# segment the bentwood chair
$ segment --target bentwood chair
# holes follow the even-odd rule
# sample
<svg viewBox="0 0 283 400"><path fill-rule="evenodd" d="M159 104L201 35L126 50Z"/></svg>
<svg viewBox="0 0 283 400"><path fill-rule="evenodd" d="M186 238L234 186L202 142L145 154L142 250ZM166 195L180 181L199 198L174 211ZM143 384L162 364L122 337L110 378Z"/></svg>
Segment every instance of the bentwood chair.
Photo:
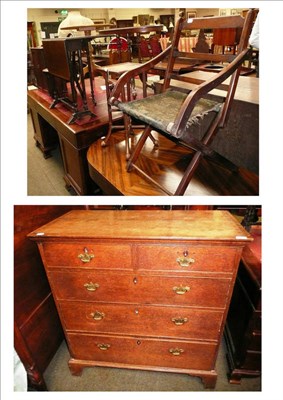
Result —
<svg viewBox="0 0 283 400"><path fill-rule="evenodd" d="M249 56L248 40L251 32L254 18L254 10L250 9L244 18L239 15L233 16L195 18L186 20L182 15L177 22L171 45L156 57L142 65L122 75L115 85L111 94L110 104L115 106L125 114L128 118L137 120L145 124L145 128L139 140L133 150L127 164L128 173L134 169L170 195L183 195L202 157L217 163L231 171L237 171L238 167L230 161L212 149L210 145L217 132L226 125L236 89L242 64ZM195 152L175 192L171 194L166 187L162 186L146 173L139 158L146 140L155 131ZM240 32L240 37L236 54L218 54L193 52L187 53L180 53L178 45L181 34L185 31L208 29L226 29L233 28ZM145 98L127 102L120 98L124 86L132 77L150 70L159 62L167 57L167 65L161 92ZM206 81L190 78L190 73L182 74L174 74L174 64L185 58L195 66L208 62L221 64L221 68L206 74L210 77ZM220 102L211 98L209 91L224 85L227 89L226 97ZM179 81L179 85L171 85L173 79ZM202 137L199 137L199 127L203 127ZM188 84L190 89L185 89Z"/></svg>

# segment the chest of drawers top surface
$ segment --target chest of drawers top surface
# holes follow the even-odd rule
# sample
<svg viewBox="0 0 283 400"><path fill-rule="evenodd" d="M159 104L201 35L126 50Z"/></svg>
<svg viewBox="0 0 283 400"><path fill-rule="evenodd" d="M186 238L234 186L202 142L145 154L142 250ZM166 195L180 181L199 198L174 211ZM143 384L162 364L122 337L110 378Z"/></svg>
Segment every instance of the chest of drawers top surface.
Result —
<svg viewBox="0 0 283 400"><path fill-rule="evenodd" d="M151 239L164 240L173 239L180 240L215 241L232 242L241 245L245 242L249 242L252 238L248 233L229 212L217 210L213 211L196 211L198 210L187 211L171 210L173 211L159 210L121 211L109 210L76 210L68 213L41 227L30 233L28 236L33 239L41 241L55 238L59 238L68 240L77 239L112 239L134 240Z"/></svg>

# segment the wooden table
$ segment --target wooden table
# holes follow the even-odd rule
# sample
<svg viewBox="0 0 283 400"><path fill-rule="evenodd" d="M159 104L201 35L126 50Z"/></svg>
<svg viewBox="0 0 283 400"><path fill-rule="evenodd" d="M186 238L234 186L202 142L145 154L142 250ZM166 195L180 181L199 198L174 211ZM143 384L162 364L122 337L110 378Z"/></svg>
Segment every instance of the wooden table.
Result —
<svg viewBox="0 0 283 400"><path fill-rule="evenodd" d="M42 41L44 52L45 60L48 71L49 78L52 82L54 98L51 108L55 107L58 102L62 102L67 107L73 111L73 113L68 123L72 123L78 118L84 115L92 115L94 116L88 106L84 71L82 58L82 54L85 53L88 67L88 71L91 71L91 63L89 47L89 42L92 40L93 36L86 36L82 37L78 37L51 39L46 39ZM71 98L64 93L62 96L58 90L55 78L59 78L65 82L70 82L71 92ZM88 77L91 90L92 101L95 102L92 76L91 72ZM81 108L78 107L78 92L80 93L83 103Z"/></svg>
<svg viewBox="0 0 283 400"><path fill-rule="evenodd" d="M67 185L73 188L78 195L83 195L90 194L91 187L93 183L88 174L88 168L86 160L86 152L91 143L92 143L100 137L106 134L108 126L108 118L107 109L105 104L98 104L94 109L95 113L99 115L94 121L83 125L73 124L69 126L68 122L71 112L68 113L60 107L50 109L50 101L44 96L40 90L32 90L28 92L28 104L32 119L35 133L34 137L37 145L41 150L46 158L50 155L50 151L55 148L59 140L65 173L64 178Z"/></svg>
<svg viewBox="0 0 283 400"><path fill-rule="evenodd" d="M107 27L113 27L116 25L112 24L92 24L94 25L76 26L72 26L60 28L62 30L74 30L80 32L84 32L85 36L87 36L91 35L91 31L95 31L98 29L96 28Z"/></svg>

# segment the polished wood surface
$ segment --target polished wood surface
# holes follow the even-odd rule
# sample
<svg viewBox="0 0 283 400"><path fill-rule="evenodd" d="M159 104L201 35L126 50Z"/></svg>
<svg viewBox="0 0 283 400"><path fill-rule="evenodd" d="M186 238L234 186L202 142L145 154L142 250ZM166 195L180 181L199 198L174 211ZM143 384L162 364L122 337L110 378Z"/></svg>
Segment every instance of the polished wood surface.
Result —
<svg viewBox="0 0 283 400"><path fill-rule="evenodd" d="M53 241L56 237L73 239L73 237L86 239L103 238L113 239L114 236L125 239L140 239L145 238L172 239L176 236L180 240L208 240L212 239L226 241L232 241L237 243L248 242L252 240L251 236L237 221L228 211L194 210L189 212L181 210L140 210L136 211L132 209L130 213L113 210L76 210L68 213L31 232L28 236L38 241L45 240ZM54 257L58 260L58 255L53 253ZM94 264L97 261L93 259ZM174 234L172 237L172 230Z"/></svg>
<svg viewBox="0 0 283 400"><path fill-rule="evenodd" d="M117 132L111 136L107 147L102 147L100 141L94 142L90 147L87 153L87 158L89 166L89 172L91 177L102 190L105 195L145 196L163 196L167 194L162 190L157 187L157 186L141 176L135 170L130 173L126 171L125 146L125 136L124 132ZM159 142L159 147L154 150L152 141L148 140L141 155L141 164L155 180L167 185L169 191L174 191L178 184L181 178L188 161L193 156L188 153L188 149L182 147L161 135L154 133ZM240 168L239 173L232 173L216 165L203 159L197 171L193 182L205 187L215 195L257 195L259 191L259 180L257 175L247 170ZM141 133L136 136L131 136L131 143L134 147ZM189 186L184 195L189 195L193 193L193 189Z"/></svg>
<svg viewBox="0 0 283 400"><path fill-rule="evenodd" d="M100 366L140 369L190 374L201 378L206 388L214 388L217 380L215 362L223 331L227 310L230 300L243 247L253 239L228 211L136 210L75 210L39 227L27 236L37 242L59 312L70 351L69 368L74 375L81 375L83 367Z"/></svg>
<svg viewBox="0 0 283 400"><path fill-rule="evenodd" d="M248 103L259 105L259 79L255 77L247 76L240 76L235 93L234 100L239 100ZM197 85L205 81L212 76L213 72L199 71L194 71L187 73L183 74L184 81L180 81L173 79L170 82L170 87L175 88L182 89L187 91L195 89ZM227 92L231 78L228 78L220 85L216 88L210 91L210 95L223 96ZM157 92L161 92L161 85L165 81L161 80L156 83ZM186 76L189 79L186 83Z"/></svg>

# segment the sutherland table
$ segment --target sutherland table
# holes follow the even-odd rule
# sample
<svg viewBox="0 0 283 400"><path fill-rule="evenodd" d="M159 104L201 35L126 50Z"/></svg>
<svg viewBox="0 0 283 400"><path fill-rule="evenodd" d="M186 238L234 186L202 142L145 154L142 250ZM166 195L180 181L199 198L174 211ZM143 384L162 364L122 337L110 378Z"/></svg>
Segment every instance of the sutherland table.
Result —
<svg viewBox="0 0 283 400"><path fill-rule="evenodd" d="M181 211L177 210L101 211L80 210L70 212L28 234L30 238L36 241L43 261L64 330L70 353L69 367L73 374L79 375L84 367L102 366L183 373L200 377L207 388L214 388L217 380L215 364L242 250L251 237L228 211Z"/></svg>

